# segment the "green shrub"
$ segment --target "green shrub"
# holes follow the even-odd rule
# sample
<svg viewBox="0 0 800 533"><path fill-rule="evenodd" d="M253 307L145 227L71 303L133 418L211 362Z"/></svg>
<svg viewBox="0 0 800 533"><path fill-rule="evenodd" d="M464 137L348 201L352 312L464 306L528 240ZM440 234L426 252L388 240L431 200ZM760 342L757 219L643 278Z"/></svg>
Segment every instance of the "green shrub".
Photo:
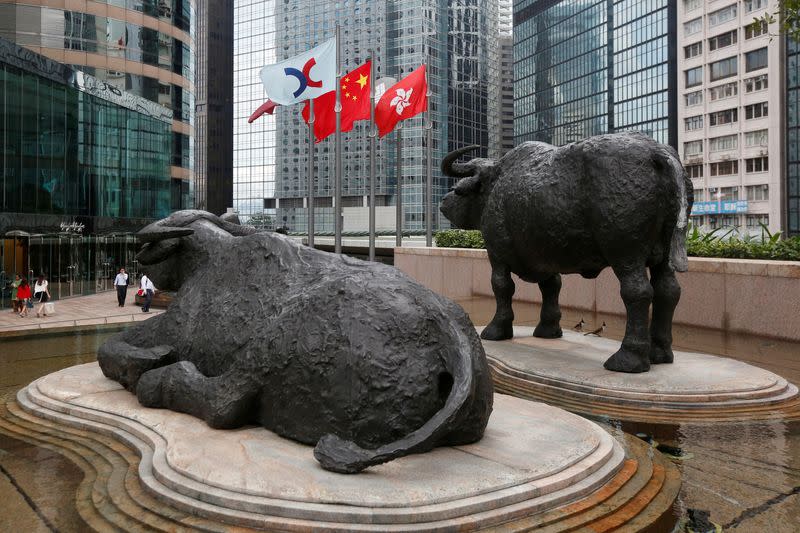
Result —
<svg viewBox="0 0 800 533"><path fill-rule="evenodd" d="M486 247L480 230L468 230L452 229L437 232L434 238L436 246L446 248L472 248L481 249Z"/></svg>
<svg viewBox="0 0 800 533"><path fill-rule="evenodd" d="M705 257L800 261L800 236L782 240L779 233L773 234L762 224L761 236L754 236L746 233L742 234L732 228L718 229L705 233L696 226L690 226L687 238L687 252L689 256ZM447 248L486 248L481 232L477 230L453 230L438 231L435 235L435 242L438 247Z"/></svg>

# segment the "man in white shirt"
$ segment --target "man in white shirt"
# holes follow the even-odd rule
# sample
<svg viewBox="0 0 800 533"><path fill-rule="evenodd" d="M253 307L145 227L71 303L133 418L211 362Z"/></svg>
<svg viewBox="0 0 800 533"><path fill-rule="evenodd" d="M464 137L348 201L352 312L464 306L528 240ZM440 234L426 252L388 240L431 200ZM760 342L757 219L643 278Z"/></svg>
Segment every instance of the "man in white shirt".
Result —
<svg viewBox="0 0 800 533"><path fill-rule="evenodd" d="M149 312L150 305L154 294L155 288L152 282L146 274L143 274L140 280L140 287L144 292L145 297L145 301L142 307L142 311L146 313Z"/></svg>
<svg viewBox="0 0 800 533"><path fill-rule="evenodd" d="M116 276L114 282L115 287L117 292L118 304L119 307L124 307L125 302L127 293L128 283L128 275L124 268L120 268L119 272Z"/></svg>

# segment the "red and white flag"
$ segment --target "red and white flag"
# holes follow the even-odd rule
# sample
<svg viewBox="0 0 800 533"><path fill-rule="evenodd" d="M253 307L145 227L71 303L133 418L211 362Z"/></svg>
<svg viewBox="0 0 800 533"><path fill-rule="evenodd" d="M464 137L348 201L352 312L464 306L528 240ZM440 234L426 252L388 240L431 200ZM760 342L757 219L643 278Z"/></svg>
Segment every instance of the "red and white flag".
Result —
<svg viewBox="0 0 800 533"><path fill-rule="evenodd" d="M371 63L368 61L354 70L344 75L341 79L341 117L340 132L352 131L354 121L370 119L370 87L369 80ZM335 90L313 100L315 117L314 131L317 144L335 131L336 116L335 109ZM303 119L308 123L309 117L309 103L307 101L302 112Z"/></svg>
<svg viewBox="0 0 800 533"><path fill-rule="evenodd" d="M269 99L265 102L254 111L248 119L248 123L251 123L265 114L273 115L275 109L278 105L274 102Z"/></svg>
<svg viewBox="0 0 800 533"><path fill-rule="evenodd" d="M289 105L315 98L335 89L336 69L336 50L335 39L331 39L323 44L296 56L278 63L263 67L260 72L260 76L265 89L270 100L279 105Z"/></svg>
<svg viewBox="0 0 800 533"><path fill-rule="evenodd" d="M388 89L382 96L375 107L375 123L378 128L380 138L392 131L398 122L411 118L422 112L426 111L428 102L427 97L427 86L425 65L423 65Z"/></svg>

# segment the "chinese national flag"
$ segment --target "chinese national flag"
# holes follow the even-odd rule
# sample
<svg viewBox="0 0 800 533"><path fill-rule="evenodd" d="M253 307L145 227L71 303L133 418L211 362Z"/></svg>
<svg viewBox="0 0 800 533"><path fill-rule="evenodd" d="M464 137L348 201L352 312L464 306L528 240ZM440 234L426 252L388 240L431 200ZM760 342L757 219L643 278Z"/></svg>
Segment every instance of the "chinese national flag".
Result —
<svg viewBox="0 0 800 533"><path fill-rule="evenodd" d="M407 119L427 110L427 87L425 65L422 65L390 88L385 92L375 107L375 122L379 130L379 136L382 137L391 132L399 121Z"/></svg>
<svg viewBox="0 0 800 533"><path fill-rule="evenodd" d="M351 131L356 120L368 120L370 116L370 94L369 79L371 62L367 62L350 72L341 78L341 132ZM318 143L335 132L335 91L331 91L314 99L314 135ZM307 101L302 111L303 119L308 123L310 106Z"/></svg>

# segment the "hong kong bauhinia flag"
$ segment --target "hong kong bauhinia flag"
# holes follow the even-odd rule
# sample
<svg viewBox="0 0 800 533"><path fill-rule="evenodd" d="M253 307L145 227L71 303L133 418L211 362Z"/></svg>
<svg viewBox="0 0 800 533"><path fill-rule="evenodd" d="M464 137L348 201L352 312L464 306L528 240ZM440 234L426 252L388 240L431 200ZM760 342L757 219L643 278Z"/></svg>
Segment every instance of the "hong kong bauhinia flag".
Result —
<svg viewBox="0 0 800 533"><path fill-rule="evenodd" d="M427 110L427 86L425 65L423 65L399 81L384 93L375 107L375 123L378 128L380 138L392 131L399 121L408 119Z"/></svg>
<svg viewBox="0 0 800 533"><path fill-rule="evenodd" d="M356 120L368 120L370 116L370 86L369 82L370 70L370 61L367 62L342 77L340 81L341 85L340 97L341 101L341 132L351 131ZM318 143L335 132L335 90L314 99L314 134ZM302 111L303 118L308 123L310 106L307 101Z"/></svg>
<svg viewBox="0 0 800 533"><path fill-rule="evenodd" d="M327 92L335 90L336 68L336 50L335 39L331 39L323 44L296 56L278 63L263 67L259 73L264 87L270 100L276 104L283 105L289 105L315 98Z"/></svg>

